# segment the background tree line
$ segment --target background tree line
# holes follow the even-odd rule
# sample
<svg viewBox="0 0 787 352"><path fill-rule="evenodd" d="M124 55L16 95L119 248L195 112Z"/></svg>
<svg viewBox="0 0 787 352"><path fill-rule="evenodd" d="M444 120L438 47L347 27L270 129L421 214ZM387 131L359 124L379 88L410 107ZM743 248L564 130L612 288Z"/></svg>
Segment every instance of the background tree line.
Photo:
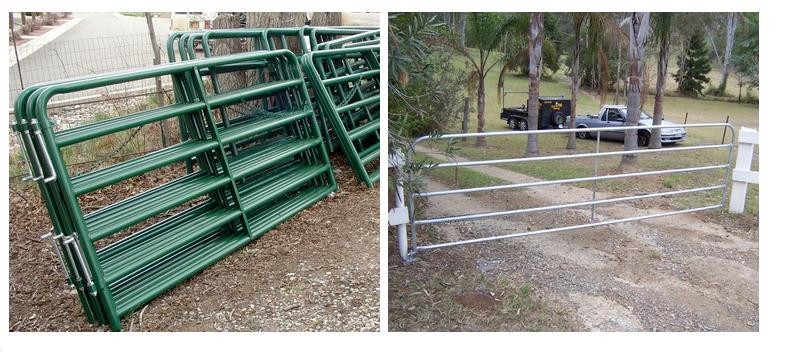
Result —
<svg viewBox="0 0 787 352"><path fill-rule="evenodd" d="M392 14L390 21L390 72L394 74L389 82L392 137L422 135L455 127L456 117L465 98L474 99L478 131L485 131L487 93L483 83L493 68L499 65L498 97L502 92L508 72L530 77L530 100L537 99L538 82L562 71L570 81L573 110L576 114L576 96L579 89L595 92L604 104L608 94L614 94L612 103L624 99L637 120L649 92L654 94L654 119L658 124L662 118L664 93L696 97L709 95L727 96L729 77L734 74L738 81L738 101L742 100L741 91L758 87L758 13L440 13ZM467 67L463 70L448 59L457 55L464 56ZM721 76L716 82L710 80L711 63L720 68ZM527 155L537 155L537 139L533 138L528 142ZM660 138L653 135L650 148L660 148ZM666 88L668 79L674 80L677 88L669 93ZM652 66L656 66L655 87L651 87ZM569 136L567 148L575 148L574 136ZM624 145L627 150L637 148L635 140ZM484 138L478 138L475 145L485 146ZM573 127L573 115L569 122Z"/></svg>

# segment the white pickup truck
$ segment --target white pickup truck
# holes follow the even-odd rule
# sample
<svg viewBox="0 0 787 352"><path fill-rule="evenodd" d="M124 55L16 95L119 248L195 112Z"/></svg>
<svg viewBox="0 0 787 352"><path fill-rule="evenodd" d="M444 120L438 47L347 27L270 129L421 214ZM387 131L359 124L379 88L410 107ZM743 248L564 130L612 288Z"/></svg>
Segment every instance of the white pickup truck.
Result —
<svg viewBox="0 0 787 352"><path fill-rule="evenodd" d="M625 126L626 114L627 107L624 105L604 105L600 110L598 115L579 115L576 119L576 128L588 128ZM685 141L687 133L684 127L663 127L661 130L661 138L662 144L670 144ZM638 126L645 127L638 131L638 146L648 146L652 130L646 127L653 125L653 117L642 110ZM624 130L618 131L601 131L600 138L606 140L624 141ZM577 138L596 138L596 132L577 132ZM677 125L674 123L663 119L661 123L664 126Z"/></svg>

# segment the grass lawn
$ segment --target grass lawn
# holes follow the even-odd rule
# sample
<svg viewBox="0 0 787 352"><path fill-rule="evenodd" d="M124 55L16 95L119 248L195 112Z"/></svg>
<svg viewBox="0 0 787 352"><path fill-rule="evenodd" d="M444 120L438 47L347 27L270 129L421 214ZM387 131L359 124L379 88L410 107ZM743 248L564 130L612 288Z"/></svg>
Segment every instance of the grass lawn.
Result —
<svg viewBox="0 0 787 352"><path fill-rule="evenodd" d="M667 96L664 101L666 119L681 124L688 112L688 123L724 122L729 114L731 124L738 128L742 126L758 129L758 107L754 105ZM645 193L693 188L721 184L724 180L724 173L721 169L707 171L621 179L597 182L601 191L620 193L626 192ZM724 164L728 162L729 152L727 148L640 155L637 171ZM595 160L588 158L584 159L557 161L529 162L499 165L504 168L544 179L560 179L593 176ZM457 144L455 154L473 160L523 157L527 140L524 135L487 138L488 147L474 147L474 138ZM487 94L485 113L487 131L501 131L508 130L505 122L499 118L501 108L496 97L499 67L494 67L485 79ZM577 150L569 151L565 149L567 138L565 134L540 135L538 139L541 155L552 155L570 153L589 153L595 151L595 140L577 140ZM689 136L686 142L664 148L698 145L718 144L722 141L723 128L696 128L688 130ZM568 81L562 73L558 72L551 78L541 82L540 94L570 96ZM693 196L676 198L670 203L676 207L709 205L718 201L722 191L701 193ZM474 174L467 168L460 168L459 182L463 187L499 184L499 180L487 180ZM584 92L578 97L577 108L578 114L596 113L602 104L590 94ZM599 175L632 172L619 170L620 156L599 158ZM510 73L506 75L505 85L507 91L527 91L529 83L526 77ZM758 185L751 185L747 198L746 213L755 217L758 213ZM442 181L457 179L454 169L428 170ZM622 143L601 141L600 151L622 151ZM521 104L527 98L521 94L508 94L505 105L510 106ZM477 124L475 111L470 113L469 130L475 133ZM652 113L653 96L646 99L645 110ZM437 150L445 150L445 142L429 142ZM455 57L457 67L464 67L463 58ZM758 169L757 149L755 151L754 170ZM730 143L730 133L726 134L725 143ZM607 103L611 103L612 97L611 93L607 98ZM457 131L458 127L454 126L447 131ZM590 187L589 183L577 186Z"/></svg>

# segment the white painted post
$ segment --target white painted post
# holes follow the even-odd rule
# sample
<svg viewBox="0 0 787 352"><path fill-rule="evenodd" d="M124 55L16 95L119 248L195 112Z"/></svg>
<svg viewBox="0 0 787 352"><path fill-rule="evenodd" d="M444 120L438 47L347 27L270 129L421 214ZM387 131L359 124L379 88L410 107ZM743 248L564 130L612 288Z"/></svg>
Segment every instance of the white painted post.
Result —
<svg viewBox="0 0 787 352"><path fill-rule="evenodd" d="M732 189L730 195L730 200L729 211L733 213L743 213L745 204L747 189L749 183L759 183L759 171L751 171L751 166L754 150L754 145L759 143L759 134L757 130L742 127L739 133L737 157L735 167L732 173Z"/></svg>
<svg viewBox="0 0 787 352"><path fill-rule="evenodd" d="M409 258L408 253L408 245L407 240L406 225L409 221L409 213L408 208L404 205L403 168L405 162L404 157L401 151L397 149L394 153L389 155L389 168L394 168L396 188L395 193L395 207L389 210L388 217L389 226L397 226L397 239L400 255L403 261L408 262Z"/></svg>

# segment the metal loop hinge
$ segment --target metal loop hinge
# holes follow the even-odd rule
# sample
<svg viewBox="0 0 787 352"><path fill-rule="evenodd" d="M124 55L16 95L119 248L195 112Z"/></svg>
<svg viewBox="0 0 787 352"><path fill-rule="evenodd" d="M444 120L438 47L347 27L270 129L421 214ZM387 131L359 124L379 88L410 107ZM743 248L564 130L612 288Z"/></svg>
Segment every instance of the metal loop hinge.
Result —
<svg viewBox="0 0 787 352"><path fill-rule="evenodd" d="M26 119L22 119L22 124L12 123L11 127L17 140L23 160L29 174L23 177L21 181L35 181L43 178L44 177L34 171L32 162L25 151L27 150L31 153L35 153L32 147L32 143L28 129L23 130L16 126L27 125ZM37 159L34 159L39 167L36 169L40 171L40 165Z"/></svg>
<svg viewBox="0 0 787 352"><path fill-rule="evenodd" d="M63 234L59 234L55 237L53 233L55 228L52 228L49 233L39 236L43 241L48 239L54 248L55 252L57 256L66 278L66 281L69 286L73 287L73 283L70 282L69 273L66 266L64 259L63 254L60 248L57 243L57 241Z"/></svg>
<svg viewBox="0 0 787 352"><path fill-rule="evenodd" d="M64 236L63 243L71 246L73 250L77 256L77 262L80 267L85 274L85 278L87 281L87 285L89 292L92 296L96 296L97 294L92 278L92 274L86 264L86 262L77 242L78 241L76 232L69 236Z"/></svg>
<svg viewBox="0 0 787 352"><path fill-rule="evenodd" d="M41 130L36 126L38 125L37 120L33 119L30 123L33 130L33 134L35 135L35 139L38 143L44 158L48 171L50 175L42 180L46 183L48 183L56 180L57 178L51 158L48 151L47 152L46 146ZM42 171L41 175L44 175L43 170Z"/></svg>

